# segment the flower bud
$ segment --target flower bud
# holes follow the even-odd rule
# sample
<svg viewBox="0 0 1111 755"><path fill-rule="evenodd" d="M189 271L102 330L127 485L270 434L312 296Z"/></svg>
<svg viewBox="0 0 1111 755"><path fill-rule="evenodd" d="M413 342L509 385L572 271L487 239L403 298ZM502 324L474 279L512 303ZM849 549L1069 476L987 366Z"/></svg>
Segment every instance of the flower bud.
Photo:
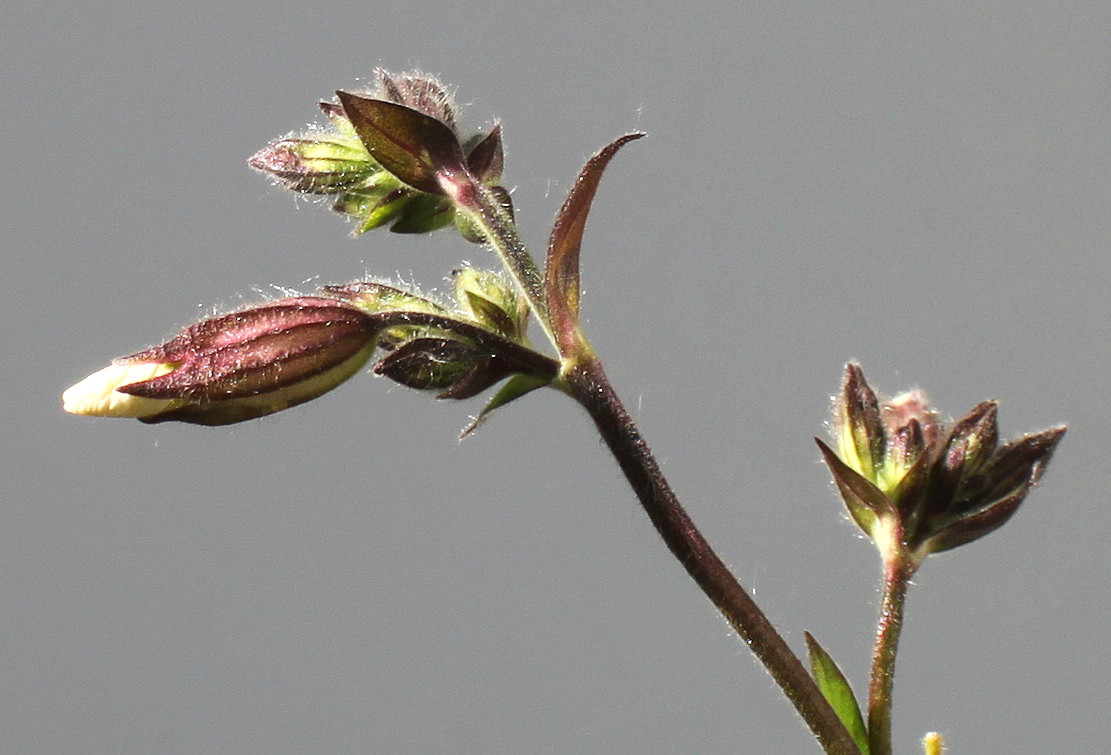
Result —
<svg viewBox="0 0 1111 755"><path fill-rule="evenodd" d="M373 373L387 377L405 386L421 390L438 390L440 399L464 399L472 397L514 373L531 374L538 367L511 356L493 353L472 342L456 337L423 336L403 343L374 366ZM544 374L545 381L551 381L552 375Z"/></svg>
<svg viewBox="0 0 1111 755"><path fill-rule="evenodd" d="M398 233L426 233L453 225L468 242L485 243L485 236L466 213L459 212L440 184L440 172L469 173L494 194L509 213L513 212L509 194L500 184L505 159L500 125L463 139L458 132L452 95L437 80L421 73L394 74L378 69L376 91L359 93L337 92L338 103L318 103L331 123L330 129L275 140L249 159L249 165L267 174L287 188L300 193L336 196L331 209L356 221L354 237L383 225Z"/></svg>
<svg viewBox="0 0 1111 755"><path fill-rule="evenodd" d="M374 372L410 388L421 390L441 390L449 388L472 369L482 355L473 345L456 339L433 337L420 337L402 344L375 365Z"/></svg>
<svg viewBox="0 0 1111 755"><path fill-rule="evenodd" d="M287 188L301 193L316 194L341 194L363 182L380 169L358 139L322 133L318 135L305 135L280 139L272 142L249 159L248 163L251 167L266 173Z"/></svg>
<svg viewBox="0 0 1111 755"><path fill-rule="evenodd" d="M499 272L466 267L453 271L457 306L467 316L483 326L511 340L518 340L523 336L527 321L527 312L518 298L514 286Z"/></svg>
<svg viewBox="0 0 1111 755"><path fill-rule="evenodd" d="M489 133L472 137L465 146L468 168L482 183L493 186L500 182L504 165L504 151L500 124L496 124Z"/></svg>
<svg viewBox="0 0 1111 755"><path fill-rule="evenodd" d="M853 520L882 548L908 551L912 561L918 562L928 554L952 548L979 538L1006 523L1037 482L1066 428L1058 427L998 445L997 403L984 401L963 418L947 428L921 392L906 393L881 405L857 365L850 364L835 406L833 426L837 452L817 441Z"/></svg>
<svg viewBox="0 0 1111 755"><path fill-rule="evenodd" d="M441 83L433 77L419 72L392 74L384 68L377 68L375 73L379 83L378 98L408 107L432 117L453 129L455 128L454 98Z"/></svg>
<svg viewBox="0 0 1111 755"><path fill-rule="evenodd" d="M940 425L937 413L930 407L926 396L919 391L911 391L900 395L883 404L881 412L885 433L885 458L880 468L884 473L883 487L887 490L894 490L925 452L927 447L937 442Z"/></svg>
<svg viewBox="0 0 1111 755"><path fill-rule="evenodd" d="M203 321L190 327L166 343L114 360L113 364L73 386L62 395L66 412L96 416L135 417L145 422L178 421L206 425L229 424L273 413L320 396L353 375L368 361L377 344L377 320L349 303L330 298L309 296L286 299Z"/></svg>
<svg viewBox="0 0 1111 755"><path fill-rule="evenodd" d="M835 403L833 427L838 453L843 462L866 478L874 477L877 469L881 467L884 447L884 428L878 401L874 392L864 379L859 367L849 364L842 389Z"/></svg>

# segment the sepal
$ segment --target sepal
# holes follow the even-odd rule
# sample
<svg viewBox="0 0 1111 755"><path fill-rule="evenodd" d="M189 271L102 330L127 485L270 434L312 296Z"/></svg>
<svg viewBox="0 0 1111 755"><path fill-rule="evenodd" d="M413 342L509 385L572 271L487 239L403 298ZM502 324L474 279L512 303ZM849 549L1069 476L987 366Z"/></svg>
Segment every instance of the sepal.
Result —
<svg viewBox="0 0 1111 755"><path fill-rule="evenodd" d="M518 297L515 287L499 272L466 267L453 271L456 299L459 310L476 322L511 340L521 340L524 336L529 312L522 299Z"/></svg>
<svg viewBox="0 0 1111 755"><path fill-rule="evenodd" d="M430 194L445 194L438 177L442 171L459 171L465 168L465 159L461 145L451 127L434 117L402 104L367 97L343 91L337 91L337 96L347 116L369 153L382 167L408 186Z"/></svg>
<svg viewBox="0 0 1111 755"><path fill-rule="evenodd" d="M250 158L247 163L253 168L268 174L284 187L296 192L308 194L342 194L365 182L381 170L358 139L329 134L305 134L299 136L283 138L272 142Z"/></svg>

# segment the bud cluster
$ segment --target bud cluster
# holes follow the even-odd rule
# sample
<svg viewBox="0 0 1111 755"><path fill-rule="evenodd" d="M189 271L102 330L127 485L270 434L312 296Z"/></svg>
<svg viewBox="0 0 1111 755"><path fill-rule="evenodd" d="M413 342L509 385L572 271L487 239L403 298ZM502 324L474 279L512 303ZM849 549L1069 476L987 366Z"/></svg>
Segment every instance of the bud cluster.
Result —
<svg viewBox="0 0 1111 755"><path fill-rule="evenodd" d="M841 392L836 398L833 423L836 450L817 440L851 517L884 553L901 552L919 563L924 556L973 541L1000 527L1012 516L1039 478L1066 429L1060 426L999 444L996 402L983 402L953 424L943 423L924 395L917 391L905 393L881 404L857 365L849 364Z"/></svg>
<svg viewBox="0 0 1111 755"><path fill-rule="evenodd" d="M467 239L481 242L483 238L434 184L426 184L380 163L381 153L376 147L376 131L367 129L366 115L359 107L365 103L388 103L435 122L457 146L468 170L483 184L494 191L507 209L512 209L508 193L500 184L504 158L500 125L462 140L459 136L452 96L436 79L417 73L394 75L379 68L377 91L364 94L339 93L340 103L323 102L318 105L328 118L331 127L276 139L250 158L248 165L271 176L279 184L300 194L333 196L332 209L355 220L354 236L385 225L397 233L426 233L454 223Z"/></svg>
<svg viewBox="0 0 1111 755"><path fill-rule="evenodd" d="M527 309L521 305L513 286L499 273L467 267L454 272L456 305L450 308L432 299L385 284L367 281L324 288L325 293L382 316L388 325L380 335L378 344L388 354L374 366L373 371L410 388L438 391L438 398L468 399L512 374L526 374L550 383L559 368L556 362L532 349L526 338Z"/></svg>

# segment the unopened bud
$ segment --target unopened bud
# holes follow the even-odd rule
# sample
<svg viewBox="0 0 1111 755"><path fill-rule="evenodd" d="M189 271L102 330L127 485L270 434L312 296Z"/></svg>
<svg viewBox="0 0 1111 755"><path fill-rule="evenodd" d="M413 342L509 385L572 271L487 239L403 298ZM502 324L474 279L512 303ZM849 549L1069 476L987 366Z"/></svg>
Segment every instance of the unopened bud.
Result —
<svg viewBox="0 0 1111 755"><path fill-rule="evenodd" d="M527 321L527 310L520 306L514 286L499 272L466 267L453 271L457 305L461 311L482 325L512 340L522 338Z"/></svg>
<svg viewBox="0 0 1111 755"><path fill-rule="evenodd" d="M115 360L113 364L81 381L63 394L64 409L72 413L97 416L134 417L146 422L179 421L207 425L229 424L270 414L320 396L353 375L368 361L378 341L376 319L350 304L326 297L295 297L207 320L192 326L164 344Z"/></svg>
<svg viewBox="0 0 1111 755"><path fill-rule="evenodd" d="M837 452L818 442L851 517L883 549L904 549L916 563L927 555L971 542L1000 527L1011 517L1041 476L1066 428L1060 426L999 445L996 402L984 401L958 421L946 426L921 392L912 391L881 405L857 365L848 365L841 393L836 400L833 424Z"/></svg>
<svg viewBox="0 0 1111 755"><path fill-rule="evenodd" d="M272 142L247 160L250 166L270 175L285 187L297 192L313 194L340 194L364 181L377 171L381 170L358 139L335 135L321 134L280 139Z"/></svg>
<svg viewBox="0 0 1111 755"><path fill-rule="evenodd" d="M300 193L336 196L331 209L356 221L353 237L385 225L396 233L419 234L453 225L468 242L485 243L488 239L468 213L458 210L441 185L442 174L470 174L491 192L511 216L513 207L507 191L500 184L505 159L500 126L464 139L458 134L454 101L447 89L433 78L417 72L393 74L379 68L377 91L357 93L337 92L338 103L323 102L318 105L331 122L331 129L276 140L250 158L248 163L287 188Z"/></svg>
<svg viewBox="0 0 1111 755"><path fill-rule="evenodd" d="M375 73L379 83L378 95L381 99L391 101L426 114L440 121L451 128L455 127L455 110L453 97L436 78L420 72L410 72L399 74L393 74L382 68L377 68Z"/></svg>
<svg viewBox="0 0 1111 755"><path fill-rule="evenodd" d="M472 345L456 339L432 337L421 337L403 344L375 365L374 372L408 387L420 390L442 390L450 387L471 370L483 355Z"/></svg>

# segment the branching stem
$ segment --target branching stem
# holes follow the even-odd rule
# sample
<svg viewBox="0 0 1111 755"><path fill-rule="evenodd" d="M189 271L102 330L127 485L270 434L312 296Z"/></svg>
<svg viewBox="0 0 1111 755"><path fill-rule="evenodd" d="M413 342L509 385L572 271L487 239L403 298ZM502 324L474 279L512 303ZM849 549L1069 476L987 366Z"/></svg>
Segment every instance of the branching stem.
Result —
<svg viewBox="0 0 1111 755"><path fill-rule="evenodd" d="M566 391L587 410L654 525L673 554L765 666L828 753L839 755L859 755L858 747L821 692L810 673L706 541L675 496L649 448L612 387L587 339L576 326L561 343L554 335L541 274L518 233L514 221L493 195L466 171L440 170L437 179L457 208L465 213L481 228L525 296L549 338L563 356L561 375L552 385Z"/></svg>
<svg viewBox="0 0 1111 755"><path fill-rule="evenodd" d="M490 245L517 282L529 305L553 345L557 343L552 330L544 293L542 276L525 244L519 235L516 224L496 196L466 171L440 170L439 182L453 201L457 209L467 214L484 232Z"/></svg>
<svg viewBox="0 0 1111 755"><path fill-rule="evenodd" d="M796 708L827 753L859 755L858 748L802 663L703 537L674 494L646 443L609 382L598 360L592 358L578 362L565 372L564 379L568 392L587 410L657 530L674 555L757 656Z"/></svg>

